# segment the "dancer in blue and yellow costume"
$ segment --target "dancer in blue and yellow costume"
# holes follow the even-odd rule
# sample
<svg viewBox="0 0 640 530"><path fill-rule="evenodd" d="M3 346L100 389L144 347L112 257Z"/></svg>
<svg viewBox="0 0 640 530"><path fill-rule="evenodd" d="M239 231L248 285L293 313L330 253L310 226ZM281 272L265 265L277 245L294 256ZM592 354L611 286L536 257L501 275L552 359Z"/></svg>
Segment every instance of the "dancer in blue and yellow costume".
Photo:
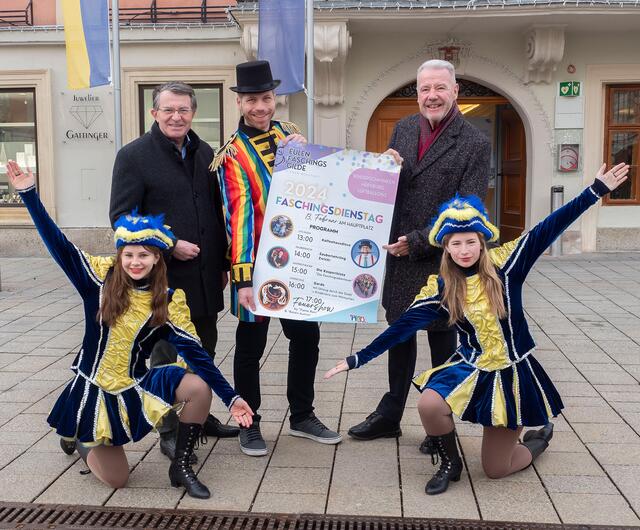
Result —
<svg viewBox="0 0 640 530"><path fill-rule="evenodd" d="M61 437L61 446L69 455L76 449L97 478L113 488L123 487L128 480L129 470L123 444L140 440L158 425L175 404L181 406L175 458L169 470L170 483L175 487L184 486L190 496L207 499L211 493L198 479L189 462L210 408L212 389L228 407L235 421L246 427L251 425L253 412L225 379L202 346L193 326L183 290L168 290L166 268L162 252L171 249L174 240L173 235L160 216L124 215L116 223L115 238L117 257L98 257L87 254L68 241L47 213L36 192L32 173L23 171L14 161L8 161L7 170L11 183L19 193L50 253L82 297L85 314L85 333L81 348L71 367L75 375L57 400L48 418L49 423ZM183 361L147 370L146 362L155 343L162 338L173 345Z"/></svg>
<svg viewBox="0 0 640 530"><path fill-rule="evenodd" d="M433 223L429 238L431 244L444 249L439 276L432 275L405 313L368 346L340 362L324 375L328 378L342 371L359 368L394 345L437 319L447 320L457 328L460 344L454 356L446 363L415 377L414 384L422 393L417 407L425 430L433 440L441 461L440 468L428 482L425 489L427 494L444 493L450 482L459 480L463 467L456 443L452 413L464 420L484 425L481 456L484 471L491 478L500 478L524 469L547 448L553 433L552 419L564 408L559 394L533 353L535 346L525 318L522 299L522 288L527 275L541 254L572 223L591 206L626 180L629 167L621 163L605 173L606 165L602 166L593 184L572 200L517 239L489 250L485 242L498 241L498 229L489 222L486 209L478 198L457 196L443 205ZM519 437L524 426L541 426L541 429L528 431L519 444Z"/></svg>

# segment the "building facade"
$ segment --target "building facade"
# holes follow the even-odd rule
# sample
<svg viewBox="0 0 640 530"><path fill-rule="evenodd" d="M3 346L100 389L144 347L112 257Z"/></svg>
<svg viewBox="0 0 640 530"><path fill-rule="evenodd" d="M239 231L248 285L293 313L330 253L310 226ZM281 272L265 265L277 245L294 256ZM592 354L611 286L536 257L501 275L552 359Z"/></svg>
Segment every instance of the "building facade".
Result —
<svg viewBox="0 0 640 530"><path fill-rule="evenodd" d="M640 250L640 57L640 9L635 0L615 2L545 0L463 1L449 0L316 0L314 38L315 91L314 142L382 152L397 119L417 111L415 92L416 69L425 59L444 58L456 64L460 85L459 106L467 118L485 132L494 145L488 204L505 237L513 237L549 213L552 186L563 186L566 201L589 183L602 162L628 161L632 166L629 182L576 223L565 236L565 252L625 249ZM76 91L66 89L66 65L61 0L3 0L0 10L0 242L3 255L32 255L42 252L27 215L7 181L4 163L11 158L35 168L41 196L52 215L80 246L96 252L111 249L107 215L112 164L115 157L113 87ZM235 96L229 89L235 82L235 64L257 57L258 3L208 0L120 0L120 17L123 139L126 144L150 127L150 91L158 83L177 78L195 85L200 103L193 128L216 148L238 126ZM306 131L306 96L302 93L279 98L278 116L295 121Z"/></svg>

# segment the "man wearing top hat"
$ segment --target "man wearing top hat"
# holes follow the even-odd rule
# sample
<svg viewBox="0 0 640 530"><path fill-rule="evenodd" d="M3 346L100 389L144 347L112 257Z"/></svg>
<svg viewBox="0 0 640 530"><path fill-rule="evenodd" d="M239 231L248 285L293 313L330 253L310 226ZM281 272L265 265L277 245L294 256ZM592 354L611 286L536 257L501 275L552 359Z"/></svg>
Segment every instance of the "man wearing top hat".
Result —
<svg viewBox="0 0 640 530"><path fill-rule="evenodd" d="M261 456L267 454L267 447L261 433L259 363L267 342L269 318L255 315L252 281L255 254L264 222L264 216L277 146L292 141L307 142L294 123L273 120L276 106L275 89L281 82L273 79L269 63L265 61L252 61L236 65L237 86L231 88L237 95L236 101L241 114L238 129L216 154L211 168L218 171L226 213L226 225L230 241L231 279L231 310L238 318L234 364L234 381L236 389L246 400L255 412L252 427L240 429L239 439L241 451L249 456ZM290 434L327 444L338 444L342 437L324 425L314 414L314 381L319 351L319 325L314 322L281 319L282 330L289 341L287 396L290 407Z"/></svg>

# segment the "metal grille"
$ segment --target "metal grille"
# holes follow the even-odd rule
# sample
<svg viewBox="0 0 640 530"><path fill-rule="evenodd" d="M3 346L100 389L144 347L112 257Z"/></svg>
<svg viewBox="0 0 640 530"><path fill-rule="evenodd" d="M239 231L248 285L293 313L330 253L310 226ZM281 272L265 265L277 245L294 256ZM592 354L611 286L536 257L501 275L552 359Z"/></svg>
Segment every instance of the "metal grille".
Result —
<svg viewBox="0 0 640 530"><path fill-rule="evenodd" d="M548 524L440 519L417 519L411 518L332 516L301 514L256 514L232 512L181 510L136 509L62 505L45 505L14 503L0 503L0 529L57 530L91 529L95 530L118 529L217 530L532 530L555 529L572 530L605 529L621 529L629 527Z"/></svg>

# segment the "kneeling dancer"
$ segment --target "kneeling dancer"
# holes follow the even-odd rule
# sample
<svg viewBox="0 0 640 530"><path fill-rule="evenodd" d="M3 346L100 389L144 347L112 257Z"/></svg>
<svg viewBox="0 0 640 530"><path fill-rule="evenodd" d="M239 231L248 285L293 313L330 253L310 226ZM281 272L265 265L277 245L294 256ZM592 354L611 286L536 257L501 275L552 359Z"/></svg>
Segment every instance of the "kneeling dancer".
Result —
<svg viewBox="0 0 640 530"><path fill-rule="evenodd" d="M487 243L498 240L498 229L489 222L486 208L478 198L457 196L441 206L429 235L430 244L444 248L439 275L432 275L405 313L367 347L340 362L324 375L328 378L342 371L358 368L437 319L445 319L457 328L460 344L455 356L448 362L414 378L413 383L422 393L417 407L425 430L434 441L441 467L428 482L425 489L427 494L438 494L447 490L450 481L459 481L463 466L456 442L452 412L461 419L484 425L481 455L483 468L489 478L501 478L526 468L546 449L553 434L553 425L548 421L564 408L559 394L533 353L535 346L525 318L522 301L522 287L529 271L546 248L587 209L626 180L629 166L620 163L605 174L606 165L601 167L593 184L522 236L495 249L488 249ZM520 444L518 439L524 426L542 426L540 430L528 430Z"/></svg>
<svg viewBox="0 0 640 530"><path fill-rule="evenodd" d="M212 389L228 407L235 421L244 427L251 426L253 411L229 384L203 348L191 320L183 290L169 290L163 252L173 246L174 237L161 216L124 215L116 222L115 241L118 254L114 257L92 256L80 250L68 240L48 215L37 194L32 173L26 173L12 160L7 165L9 179L20 195L51 255L65 273L82 298L85 312L85 333L82 346L71 367L75 375L57 400L47 420L61 437L60 445L68 455L77 450L93 474L104 483L114 488L125 487L130 468L122 445L140 440L159 424L175 403L181 406L175 457L169 469L170 482L173 487L184 486L191 497L210 498L209 489L198 480L190 462L195 447L202 435L202 426L209 412ZM186 364L182 361L148 369L146 363L155 344L162 339L173 345Z"/></svg>

